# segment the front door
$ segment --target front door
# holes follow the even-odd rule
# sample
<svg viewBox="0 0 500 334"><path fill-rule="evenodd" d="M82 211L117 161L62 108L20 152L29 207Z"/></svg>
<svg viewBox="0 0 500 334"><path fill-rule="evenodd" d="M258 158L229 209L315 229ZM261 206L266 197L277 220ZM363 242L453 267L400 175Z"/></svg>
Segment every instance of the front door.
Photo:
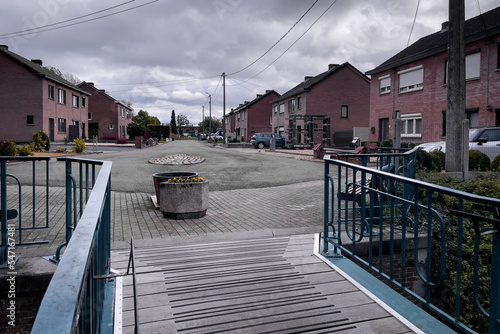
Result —
<svg viewBox="0 0 500 334"><path fill-rule="evenodd" d="M49 139L50 141L54 141L54 120L53 118L49 118Z"/></svg>
<svg viewBox="0 0 500 334"><path fill-rule="evenodd" d="M389 139L389 118L382 118L384 119L379 119L379 141L383 141L384 140Z"/></svg>

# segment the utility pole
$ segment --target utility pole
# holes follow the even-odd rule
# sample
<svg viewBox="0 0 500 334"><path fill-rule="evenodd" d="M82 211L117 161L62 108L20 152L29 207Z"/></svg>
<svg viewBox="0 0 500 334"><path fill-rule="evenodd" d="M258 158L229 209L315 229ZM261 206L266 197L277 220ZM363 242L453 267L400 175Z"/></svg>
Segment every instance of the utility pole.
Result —
<svg viewBox="0 0 500 334"><path fill-rule="evenodd" d="M225 72L222 73L223 79L223 116L222 120L223 136L223 143L226 144L226 136L225 117L226 100L225 87L225 76L226 78Z"/></svg>
<svg viewBox="0 0 500 334"><path fill-rule="evenodd" d="M209 135L208 139L210 140L211 138L212 130L212 126L211 109L211 94L209 94Z"/></svg>
<svg viewBox="0 0 500 334"><path fill-rule="evenodd" d="M205 127L204 112L204 104L202 107L202 135L206 134L205 133Z"/></svg>
<svg viewBox="0 0 500 334"><path fill-rule="evenodd" d="M448 57L447 105L446 118L446 155L445 168L447 172L464 172L464 160L468 158L468 154L463 154L468 148L468 143L463 143L462 137L462 121L466 118L465 111L465 103L466 99L465 88L465 56L464 27L465 23L464 4L464 0L449 0Z"/></svg>

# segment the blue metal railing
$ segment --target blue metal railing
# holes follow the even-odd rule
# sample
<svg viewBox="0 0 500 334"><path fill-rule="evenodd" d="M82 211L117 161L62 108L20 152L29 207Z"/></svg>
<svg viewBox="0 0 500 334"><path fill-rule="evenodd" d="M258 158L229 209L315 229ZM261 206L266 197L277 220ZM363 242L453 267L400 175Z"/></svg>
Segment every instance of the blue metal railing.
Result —
<svg viewBox="0 0 500 334"><path fill-rule="evenodd" d="M82 159L66 158L66 163L77 163L87 165L101 164L100 170L77 225L74 230L43 299L36 317L32 332L37 334L54 333L101 333L112 330L112 325L102 322L103 317L110 318L106 313L113 311L103 307L107 298L113 298L109 288L114 282L113 278L100 278L109 274L110 268L110 232L111 162L105 162ZM72 193L72 182L69 182L70 186L66 191ZM73 204L71 199L66 203Z"/></svg>
<svg viewBox="0 0 500 334"><path fill-rule="evenodd" d="M500 200L471 194L435 185L403 176L339 160L325 156L324 224L322 253L335 257L345 256L373 271L416 300L433 314L465 332L474 333L470 326L481 332L500 333ZM478 314L476 318L470 318L471 308ZM403 165L401 170L411 171L412 167ZM416 283L420 283L423 290L414 289ZM482 328L479 323L484 316ZM336 166L332 174L329 169ZM474 300L472 307L468 300Z"/></svg>
<svg viewBox="0 0 500 334"><path fill-rule="evenodd" d="M77 159L65 157L57 158L57 161L64 161L65 163L66 176L65 180L66 194L66 209L65 242L59 245L53 258L49 260L55 263L59 263L61 255L61 250L66 247L70 240L77 223L83 212L83 206L88 201L90 190L94 185L96 174L96 166L102 165L103 161L84 159ZM73 174L72 169L72 163L78 163L78 182Z"/></svg>
<svg viewBox="0 0 500 334"><path fill-rule="evenodd" d="M49 163L50 157L0 157L0 210L1 234L0 268L7 267L14 260L8 256L8 247L14 245L26 245L48 243L48 241L37 241L25 242L23 239L23 231L28 230L49 228ZM32 190L32 203L43 203L45 200L45 222L37 221L37 216L36 211L39 206L33 205L30 209L32 216L32 221L31 226L23 226L23 220L22 187L20 179L15 175L9 173L8 166L15 170L15 166L9 166L7 162L15 163L28 162L32 162ZM36 177L36 169L35 167L37 162L45 162L45 198L41 200L37 198L37 192L35 191ZM10 190L16 194L9 196L7 181L9 180L13 181L17 185ZM17 204L7 202L9 198L15 197L17 195ZM17 233L9 233L12 229L16 229ZM9 220L14 221L9 224Z"/></svg>

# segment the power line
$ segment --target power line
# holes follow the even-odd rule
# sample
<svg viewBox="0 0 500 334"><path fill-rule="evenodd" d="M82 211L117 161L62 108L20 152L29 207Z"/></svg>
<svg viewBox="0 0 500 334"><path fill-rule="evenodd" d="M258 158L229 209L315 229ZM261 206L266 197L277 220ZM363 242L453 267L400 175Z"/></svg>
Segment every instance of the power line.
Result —
<svg viewBox="0 0 500 334"><path fill-rule="evenodd" d="M57 23L48 25L40 28L35 28L24 31L17 32L0 35L0 39L4 39L9 38L34 34L42 32L51 31L73 26L93 21L112 16L146 6L159 1L160 0L152 0L152 1L112 13L104 15L98 17L69 24L59 26L50 28L46 28L52 26L71 21L79 19L77 18L71 19ZM109 10L136 0L132 0L122 4L97 12L89 14L82 16L83 17L94 15L97 13Z"/></svg>
<svg viewBox="0 0 500 334"><path fill-rule="evenodd" d="M338 0L334 0L322 14L313 22L310 27L294 41L285 51L281 53L278 57L262 70L255 75L244 81L245 82L247 82L252 79L256 77L262 73L266 70L278 60L287 52L305 35L326 13Z"/></svg>
<svg viewBox="0 0 500 334"><path fill-rule="evenodd" d="M291 31L305 16L315 5L319 0L316 0L307 10L292 26L282 37L265 52L259 57L254 61L245 67L235 72L228 74L229 75L233 75L241 72L255 64L258 61L262 58L268 53L282 40L288 35Z"/></svg>
<svg viewBox="0 0 500 334"><path fill-rule="evenodd" d="M415 13L415 14L413 22L408 39L407 44L406 48L407 47L409 46L410 40L414 27L417 17L419 8L420 0L418 0L417 3L417 7Z"/></svg>

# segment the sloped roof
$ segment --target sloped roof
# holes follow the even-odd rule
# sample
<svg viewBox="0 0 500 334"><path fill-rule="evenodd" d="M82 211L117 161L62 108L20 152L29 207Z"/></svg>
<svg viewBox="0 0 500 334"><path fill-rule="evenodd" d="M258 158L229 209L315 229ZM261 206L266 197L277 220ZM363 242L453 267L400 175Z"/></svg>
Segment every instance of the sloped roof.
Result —
<svg viewBox="0 0 500 334"><path fill-rule="evenodd" d="M286 99L290 97L295 96L304 92L310 91L314 86L324 80L331 75L337 72L341 69L346 67L351 69L357 74L364 79L369 82L371 80L353 66L347 62L340 65L336 65L332 66L329 70L315 76L309 78L305 80L285 93L275 100L271 101L271 103L275 103Z"/></svg>
<svg viewBox="0 0 500 334"><path fill-rule="evenodd" d="M251 101L247 101L244 103L238 106L238 107L231 111L231 113L238 112L244 109L250 108L253 105L257 103L261 100L265 98L269 95L273 93L277 94L279 97L279 93L278 93L274 90L267 90L265 94L261 95L259 95L254 99Z"/></svg>
<svg viewBox="0 0 500 334"><path fill-rule="evenodd" d="M48 69L11 51L8 50L6 46L0 47L0 52L19 64L23 66L29 70L33 72L40 78L44 78L50 80L84 94L89 95L91 94L85 91Z"/></svg>
<svg viewBox="0 0 500 334"><path fill-rule="evenodd" d="M446 51L448 46L448 29L444 29L420 39L408 47L404 49L372 70L365 73L371 75L408 63L434 55ZM465 42L466 44L495 35L500 34L500 6L494 9L465 21Z"/></svg>
<svg viewBox="0 0 500 334"><path fill-rule="evenodd" d="M78 84L79 88L80 87L85 85L86 87L84 88L89 88L113 101L113 102L121 105L125 107L130 110L134 110L131 107L114 98L105 92L105 90L99 89L91 82L86 82L84 81Z"/></svg>

